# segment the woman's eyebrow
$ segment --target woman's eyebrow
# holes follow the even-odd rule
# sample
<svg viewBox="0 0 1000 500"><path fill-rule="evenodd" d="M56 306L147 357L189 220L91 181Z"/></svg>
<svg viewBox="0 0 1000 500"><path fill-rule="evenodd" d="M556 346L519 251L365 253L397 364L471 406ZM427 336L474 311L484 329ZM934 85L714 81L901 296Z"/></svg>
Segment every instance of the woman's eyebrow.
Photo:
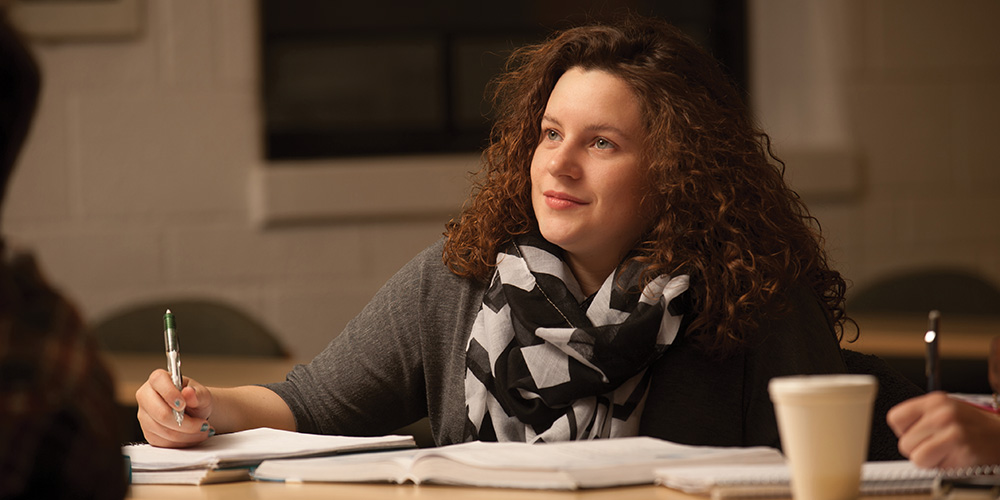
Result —
<svg viewBox="0 0 1000 500"><path fill-rule="evenodd" d="M552 115L545 114L544 116L543 114L541 121L544 122L550 122L556 125L561 127L562 126L561 122L557 119L551 116Z"/></svg>
<svg viewBox="0 0 1000 500"><path fill-rule="evenodd" d="M629 137L629 134L616 126L605 123L595 123L593 124L589 124L584 127L584 130L590 132L610 132L622 136ZM561 128L563 127L562 123L557 119L547 114L542 116L542 122L549 122Z"/></svg>

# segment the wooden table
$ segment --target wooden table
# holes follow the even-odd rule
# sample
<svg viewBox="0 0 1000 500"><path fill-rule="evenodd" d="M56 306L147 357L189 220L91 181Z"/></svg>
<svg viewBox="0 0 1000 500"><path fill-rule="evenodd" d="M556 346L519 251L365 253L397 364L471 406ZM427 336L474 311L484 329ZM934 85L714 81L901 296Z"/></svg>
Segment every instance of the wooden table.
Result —
<svg viewBox="0 0 1000 500"><path fill-rule="evenodd" d="M846 342L854 336L854 330L848 326L842 347L885 357L901 357L923 358L925 354L924 334L927 327L926 315L859 316L855 318L861 330L860 336L856 342ZM225 387L281 381L297 362L286 359L183 355L182 373L206 385ZM985 361L992 337L1000 335L1000 317L968 317L946 316L941 319L940 352L942 359ZM105 360L116 379L117 400L125 406L135 406L134 394L154 369L165 367L165 356L161 354L135 354L105 353Z"/></svg>
<svg viewBox="0 0 1000 500"><path fill-rule="evenodd" d="M846 342L854 336L854 330L849 326L841 345L846 348L882 356L907 357L923 357L925 353L923 337L927 327L926 315L902 315L860 316L855 317L861 330L860 336L856 342ZM182 369L184 375L191 377L206 385L224 387L281 381L297 362L286 359L184 355ZM968 317L946 316L941 319L940 351L942 358L960 358L985 360L992 337L1000 334L1000 317ZM165 356L161 354L135 354L105 353L105 360L115 377L117 384L117 399L124 404L135 405L134 393L153 370L165 367Z"/></svg>
<svg viewBox="0 0 1000 500"><path fill-rule="evenodd" d="M290 484L263 482L240 482L197 486L161 485L133 485L126 498L138 500L181 499L187 500L302 499L321 499L338 498L368 500L530 500L707 500L706 496L696 496L659 486L642 486L573 491L555 491L377 484ZM183 373L207 385L230 386L281 381L296 361L267 358L243 358L185 355L183 359ZM862 340L844 347L881 354L898 352L923 356L922 334L927 325L917 318L905 320L897 318L861 318ZM161 355L108 355L104 359L116 378L119 402L135 405L134 394L152 370L165 366L165 357ZM993 322L974 323L960 327L957 322L943 322L942 349L945 353L984 356L991 336L1000 333L1000 319ZM893 495L881 497L862 497L863 500L929 500L931 495Z"/></svg>
<svg viewBox="0 0 1000 500"><path fill-rule="evenodd" d="M705 499L705 497L695 497L662 487L652 486L613 488L578 491L556 491L453 487L447 486L371 484L322 484L318 483L292 484L257 482L232 483L196 486L144 485L132 486L126 498L140 500L178 499L191 500L203 499L220 500L269 499L276 498L293 500L300 499L417 500L423 499L446 500L477 500L481 499L514 500L542 499L563 500L678 500Z"/></svg>
<svg viewBox="0 0 1000 500"><path fill-rule="evenodd" d="M556 491L455 487L450 486L367 484L293 484L254 482L233 483L196 486L147 485L133 485L126 498L138 500L200 500L287 499L291 500L328 499L389 500L549 500L708 500L708 496L696 496L659 486L642 486L611 488L576 491ZM861 497L861 500L930 500L931 496L927 495L901 495Z"/></svg>
<svg viewBox="0 0 1000 500"><path fill-rule="evenodd" d="M182 373L207 386L226 387L283 381L286 375L297 363L292 360L280 358L182 355ZM152 371L166 366L166 358L164 354L137 354L103 353L104 361L115 377L116 385L116 398L122 405L135 406L135 392L146 380Z"/></svg>
<svg viewBox="0 0 1000 500"><path fill-rule="evenodd" d="M924 357L926 348L923 338L927 330L927 315L899 315L861 316L855 317L860 329L860 336L856 342L846 342L855 335L852 326L845 328L845 340L840 344L845 348L882 356L909 357ZM987 356L991 339L995 336L1000 336L1000 317L991 316L977 317L944 316L940 322L939 350L942 358L961 358L985 360Z"/></svg>

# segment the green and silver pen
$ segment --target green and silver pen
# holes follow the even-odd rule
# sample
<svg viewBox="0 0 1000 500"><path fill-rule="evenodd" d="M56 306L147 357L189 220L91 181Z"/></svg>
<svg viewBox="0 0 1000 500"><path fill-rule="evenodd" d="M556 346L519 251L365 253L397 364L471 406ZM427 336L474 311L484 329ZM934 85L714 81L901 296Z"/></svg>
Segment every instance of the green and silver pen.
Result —
<svg viewBox="0 0 1000 500"><path fill-rule="evenodd" d="M167 369L175 386L179 391L183 388L183 382L181 372L181 363L179 353L179 341L175 326L174 316L168 308L164 316L164 331L165 349L168 362ZM173 409L175 419L179 427L183 424L184 413L176 409Z"/></svg>

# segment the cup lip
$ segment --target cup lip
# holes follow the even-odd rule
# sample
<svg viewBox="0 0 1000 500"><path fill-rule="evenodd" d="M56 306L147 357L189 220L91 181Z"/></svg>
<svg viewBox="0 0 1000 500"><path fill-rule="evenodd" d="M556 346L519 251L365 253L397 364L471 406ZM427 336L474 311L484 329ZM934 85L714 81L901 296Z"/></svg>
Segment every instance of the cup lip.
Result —
<svg viewBox="0 0 1000 500"><path fill-rule="evenodd" d="M768 387L772 397L778 394L843 394L867 391L871 388L877 388L877 380L875 376L864 374L825 374L821 375L797 375L774 377L769 382Z"/></svg>

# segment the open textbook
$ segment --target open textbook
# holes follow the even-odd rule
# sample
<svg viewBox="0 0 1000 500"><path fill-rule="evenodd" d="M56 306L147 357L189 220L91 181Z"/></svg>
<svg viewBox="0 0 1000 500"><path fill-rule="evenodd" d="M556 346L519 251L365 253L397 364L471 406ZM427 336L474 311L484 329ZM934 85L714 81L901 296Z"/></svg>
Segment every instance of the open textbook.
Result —
<svg viewBox="0 0 1000 500"><path fill-rule="evenodd" d="M428 483L493 487L544 489L577 489L653 483L655 469L660 466L675 464L702 464L781 463L783 458L776 449L764 447L732 448L681 445L649 437L626 438L541 444L473 442L426 449L315 458L265 461L253 472L254 479L293 482L363 482Z"/></svg>
<svg viewBox="0 0 1000 500"><path fill-rule="evenodd" d="M354 437L307 434L264 428L213 436L197 446L179 449L153 447L147 444L137 444L122 446L123 454L129 458L131 469L132 484L198 484L249 479L250 468L267 459L279 458L317 456L365 451L416 447L411 436Z"/></svg>
<svg viewBox="0 0 1000 500"><path fill-rule="evenodd" d="M698 466L663 467L656 470L656 483L688 493L710 496L714 499L749 497L791 497L790 470L785 464L745 464L725 468ZM910 461L869 462L863 463L860 490L860 495L872 495L929 493L940 478L980 477L991 477L1000 478L997 467L976 467L965 469L936 470L919 468Z"/></svg>

